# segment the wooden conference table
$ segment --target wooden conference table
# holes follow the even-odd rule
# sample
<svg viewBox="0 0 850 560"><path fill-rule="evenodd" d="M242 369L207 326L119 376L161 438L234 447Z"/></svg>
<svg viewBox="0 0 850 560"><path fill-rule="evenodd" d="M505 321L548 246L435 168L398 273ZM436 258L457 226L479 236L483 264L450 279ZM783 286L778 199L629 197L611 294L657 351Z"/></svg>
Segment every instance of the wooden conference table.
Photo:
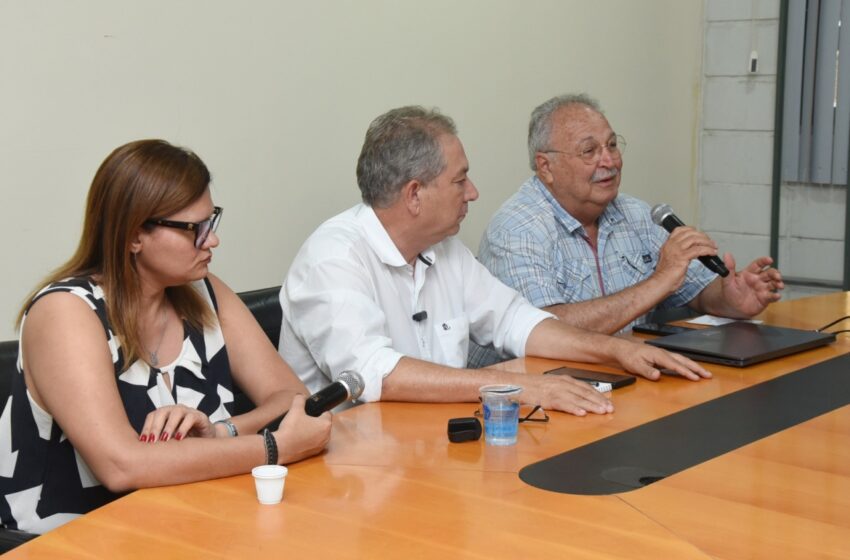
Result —
<svg viewBox="0 0 850 560"><path fill-rule="evenodd" d="M475 404L434 405L374 402L336 415L332 441L326 454L291 466L282 503L274 507L258 505L250 475L164 488L139 490L11 551L7 558L412 558L729 559L850 558L850 405L760 440L637 490L606 496L579 496L539 490L522 482L516 473L524 466L624 430L850 351L850 340L843 334L833 345L742 369L711 366L715 379L696 383L666 377L655 383L643 379L612 394L617 410L611 415L579 418L553 412L548 424L521 424L516 446L494 449L482 441L451 445L446 436L447 418L472 415ZM766 323L813 329L850 312L850 294L840 293L774 304L761 317ZM500 369L538 373L561 363L528 357L500 364Z"/></svg>

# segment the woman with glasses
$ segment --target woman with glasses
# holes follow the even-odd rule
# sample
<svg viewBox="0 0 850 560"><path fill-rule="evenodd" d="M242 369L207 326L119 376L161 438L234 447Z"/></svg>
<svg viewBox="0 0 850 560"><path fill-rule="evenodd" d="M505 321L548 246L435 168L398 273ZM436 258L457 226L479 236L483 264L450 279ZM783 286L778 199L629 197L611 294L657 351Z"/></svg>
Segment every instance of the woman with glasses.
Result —
<svg viewBox="0 0 850 560"><path fill-rule="evenodd" d="M328 442L331 426L330 413L314 418L304 415L304 386L284 362L238 296L207 269L220 240L215 232L223 211L212 203L207 166L193 153L160 140L142 140L119 147L100 165L89 191L82 235L76 253L33 293L19 315L20 336L19 371L0 420L0 519L6 527L41 533L108 502L133 489L189 482L245 473L260 464L293 462L319 453ZM231 418L235 383L257 406L251 412ZM257 432L289 409L278 430Z"/></svg>

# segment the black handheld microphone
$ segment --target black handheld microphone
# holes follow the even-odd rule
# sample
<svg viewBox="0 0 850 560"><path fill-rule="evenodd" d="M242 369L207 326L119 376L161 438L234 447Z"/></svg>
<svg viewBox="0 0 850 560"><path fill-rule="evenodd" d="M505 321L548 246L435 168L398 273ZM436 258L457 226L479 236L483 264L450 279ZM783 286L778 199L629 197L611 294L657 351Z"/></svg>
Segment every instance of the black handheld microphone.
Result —
<svg viewBox="0 0 850 560"><path fill-rule="evenodd" d="M305 411L307 415L314 417L320 416L323 413L346 401L356 399L362 394L364 387L364 383L362 378L358 373L351 371L344 371L338 376L337 380L310 396L305 403Z"/></svg>
<svg viewBox="0 0 850 560"><path fill-rule="evenodd" d="M675 228L686 225L673 213L672 208L666 204L658 204L651 209L651 216L654 223L661 226L669 232L672 232ZM730 272L720 257L716 256L701 256L697 259L709 269L722 277L726 277Z"/></svg>
<svg viewBox="0 0 850 560"><path fill-rule="evenodd" d="M352 371L344 371L339 376L337 380L307 398L305 402L305 413L312 417L318 417L323 413L348 400L353 400L359 397L364 389L364 383L361 376L357 373ZM274 431L278 429L286 413L269 422L264 428Z"/></svg>

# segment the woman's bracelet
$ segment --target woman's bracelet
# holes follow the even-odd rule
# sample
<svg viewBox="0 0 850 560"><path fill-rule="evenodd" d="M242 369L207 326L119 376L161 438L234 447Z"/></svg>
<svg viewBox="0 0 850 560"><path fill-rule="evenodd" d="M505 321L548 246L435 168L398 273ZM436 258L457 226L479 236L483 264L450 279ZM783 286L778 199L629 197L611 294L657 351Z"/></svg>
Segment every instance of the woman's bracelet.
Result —
<svg viewBox="0 0 850 560"><path fill-rule="evenodd" d="M266 464L273 465L277 465L278 459L278 451L275 437L269 429L265 429L261 432L264 439L266 454Z"/></svg>
<svg viewBox="0 0 850 560"><path fill-rule="evenodd" d="M227 430L230 437L234 437L238 436L238 431L234 423L228 418L223 420L216 421L214 424L223 424Z"/></svg>

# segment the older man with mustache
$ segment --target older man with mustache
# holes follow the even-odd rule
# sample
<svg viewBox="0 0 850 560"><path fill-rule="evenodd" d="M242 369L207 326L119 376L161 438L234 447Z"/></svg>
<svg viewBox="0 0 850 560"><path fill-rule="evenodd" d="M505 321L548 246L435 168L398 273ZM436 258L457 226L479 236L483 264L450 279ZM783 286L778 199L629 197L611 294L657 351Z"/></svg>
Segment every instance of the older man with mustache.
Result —
<svg viewBox="0 0 850 560"><path fill-rule="evenodd" d="M722 279L694 259L717 255L717 246L707 235L689 227L679 227L669 234L652 222L647 203L619 192L625 140L613 130L596 101L584 94L569 94L550 99L532 111L528 142L531 168L536 172L494 215L482 239L478 258L495 276L524 295L532 303L572 325L604 333L614 333L637 322L652 309L688 306L701 312L734 318L750 318L781 297L778 292L785 286L770 257L759 257L738 273L731 253L722 257L731 273ZM471 366L487 365L499 357L494 351L474 346L469 357Z"/></svg>

